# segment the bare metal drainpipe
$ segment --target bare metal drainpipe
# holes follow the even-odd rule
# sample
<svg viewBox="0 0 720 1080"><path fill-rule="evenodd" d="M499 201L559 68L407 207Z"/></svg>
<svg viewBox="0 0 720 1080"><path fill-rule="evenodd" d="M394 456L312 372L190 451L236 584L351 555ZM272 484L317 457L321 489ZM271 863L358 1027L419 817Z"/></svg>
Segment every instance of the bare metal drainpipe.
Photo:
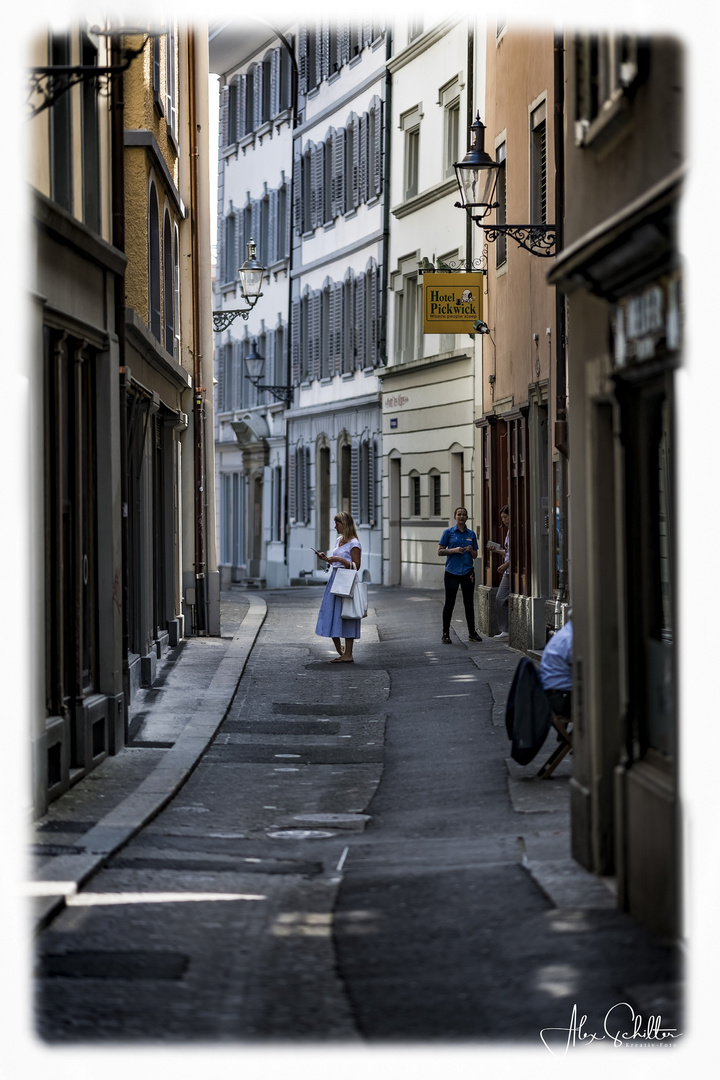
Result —
<svg viewBox="0 0 720 1080"><path fill-rule="evenodd" d="M114 278L115 329L118 340L119 374L121 522L122 669L124 709L124 743L128 736L128 708L130 697L129 668L129 628L128 539L129 509L128 505L127 410L127 384L125 334L125 271ZM112 76L111 94L112 243L115 248L125 253L125 222L124 147L124 111L123 74L117 72ZM122 40L120 35L114 34L111 39L111 66L116 69L121 68L122 59L121 54Z"/></svg>
<svg viewBox="0 0 720 1080"><path fill-rule="evenodd" d="M560 288L556 286L556 416L554 436L554 444L560 455L559 464L560 478L558 536L559 573L558 580L558 600L567 600L568 584L566 569L567 559L567 516L566 512L568 440L567 405L567 374L566 307L565 298ZM563 29L557 29L554 35L554 129L556 253L560 253L564 244L565 172L564 137L565 99L564 85L565 71Z"/></svg>
<svg viewBox="0 0 720 1080"><path fill-rule="evenodd" d="M199 197L197 122L196 96L197 90L195 32L190 30L188 37L189 115L189 129L191 141L190 200L192 299L193 330L192 334L193 364L193 429L195 541L194 566L196 597L196 634L205 636L208 631L206 557L205 470L205 399L206 389L203 384L199 265L200 252L198 219Z"/></svg>

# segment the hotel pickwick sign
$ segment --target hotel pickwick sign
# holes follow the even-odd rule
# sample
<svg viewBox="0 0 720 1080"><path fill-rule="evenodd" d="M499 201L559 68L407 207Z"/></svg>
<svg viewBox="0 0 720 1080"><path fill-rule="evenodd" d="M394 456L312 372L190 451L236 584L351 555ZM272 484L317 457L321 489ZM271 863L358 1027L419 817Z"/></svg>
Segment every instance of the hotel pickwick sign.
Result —
<svg viewBox="0 0 720 1080"><path fill-rule="evenodd" d="M470 272L431 273L425 272L423 276L423 332L431 334L452 333L474 333L474 322L483 319L483 274Z"/></svg>

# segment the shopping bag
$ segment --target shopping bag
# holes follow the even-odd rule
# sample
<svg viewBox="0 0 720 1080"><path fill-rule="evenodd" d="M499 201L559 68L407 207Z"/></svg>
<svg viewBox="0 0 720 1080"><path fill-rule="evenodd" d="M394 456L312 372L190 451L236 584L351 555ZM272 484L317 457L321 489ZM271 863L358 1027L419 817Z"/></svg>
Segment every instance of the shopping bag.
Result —
<svg viewBox="0 0 720 1080"><path fill-rule="evenodd" d="M349 597L352 591L353 587L358 575L356 569L352 569L340 567L336 571L331 587L331 594L338 595L344 597Z"/></svg>
<svg viewBox="0 0 720 1080"><path fill-rule="evenodd" d="M367 584L357 579L350 596L343 597L342 604L342 617L347 619L351 618L355 619L367 617Z"/></svg>

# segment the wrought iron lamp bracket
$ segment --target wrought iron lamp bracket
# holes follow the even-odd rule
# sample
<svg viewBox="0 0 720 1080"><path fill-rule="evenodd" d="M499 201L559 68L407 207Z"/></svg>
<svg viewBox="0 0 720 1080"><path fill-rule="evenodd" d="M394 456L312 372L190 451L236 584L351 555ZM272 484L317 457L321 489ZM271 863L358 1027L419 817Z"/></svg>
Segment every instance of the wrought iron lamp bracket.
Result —
<svg viewBox="0 0 720 1080"><path fill-rule="evenodd" d="M29 109L29 119L33 118L56 103L59 98L72 87L87 82L96 82L99 93L109 94L113 76L123 74L129 67L133 60L141 54L150 38L148 34L139 48L122 48L123 60L121 64L113 66L79 65L31 67L28 73L29 82L27 98L27 105ZM38 98L39 102L34 105L33 101Z"/></svg>
<svg viewBox="0 0 720 1080"><path fill-rule="evenodd" d="M262 384L251 379L252 384L260 391L268 391L278 400L289 404L292 400L293 394L292 388L288 386L282 386L267 384Z"/></svg>

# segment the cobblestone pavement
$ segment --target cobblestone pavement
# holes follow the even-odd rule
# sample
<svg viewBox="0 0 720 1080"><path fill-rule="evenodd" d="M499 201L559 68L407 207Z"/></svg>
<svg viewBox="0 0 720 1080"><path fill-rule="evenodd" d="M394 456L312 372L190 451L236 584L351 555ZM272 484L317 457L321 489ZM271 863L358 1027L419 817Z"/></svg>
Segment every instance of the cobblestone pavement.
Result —
<svg viewBox="0 0 720 1080"><path fill-rule="evenodd" d="M623 1000L681 1030L680 967L677 951L616 910L612 891L569 859L567 759L547 782L536 780L537 766L553 748L552 738L532 765L522 770L509 760L503 705L519 654L499 642L467 643L461 616L453 623L453 647L440 645L440 598L435 591L370 588L370 609L352 665L329 665L333 645L312 634L321 592L310 587L264 593L256 601L235 590L223 600L223 640L189 643L168 665L166 682L137 701L131 720L132 745L59 801L35 827L33 840L49 854L71 846L98 817L101 798L118 807L136 780L155 776L187 727L179 722L206 700L254 603L266 602L267 612L231 704L199 760L167 803L103 861L38 935L35 1002L37 1031L46 1045L208 1045L364 1047L386 1045L523 1047L547 1054L538 1034L543 1027L568 1026L574 1002L599 1032L606 1009ZM41 857L37 877L53 861Z"/></svg>

